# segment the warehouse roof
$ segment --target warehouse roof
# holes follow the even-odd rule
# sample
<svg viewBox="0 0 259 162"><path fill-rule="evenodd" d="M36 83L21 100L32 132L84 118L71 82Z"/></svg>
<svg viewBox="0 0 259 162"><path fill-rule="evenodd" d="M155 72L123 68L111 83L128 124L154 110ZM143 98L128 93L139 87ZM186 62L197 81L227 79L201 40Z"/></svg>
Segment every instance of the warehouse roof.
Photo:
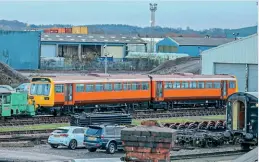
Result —
<svg viewBox="0 0 259 162"><path fill-rule="evenodd" d="M232 38L201 38L185 37L170 37L171 40L175 42L179 45L184 46L195 46L193 45L198 46L217 46L236 40Z"/></svg>
<svg viewBox="0 0 259 162"><path fill-rule="evenodd" d="M89 43L96 42L101 43L99 42L106 43L104 42L111 43L128 43L141 44L145 43L145 41L138 37L134 36L113 35L108 35L90 34L73 34L55 33L43 33L41 36L41 41L46 42L75 42L82 43L86 42Z"/></svg>
<svg viewBox="0 0 259 162"><path fill-rule="evenodd" d="M230 45L245 41L245 40L253 38L258 37L258 36L257 32L256 34L253 34L249 36L240 38L240 39L235 40L237 41L232 41L221 45L217 47L206 50L204 50L201 54L209 53L211 51L219 49Z"/></svg>

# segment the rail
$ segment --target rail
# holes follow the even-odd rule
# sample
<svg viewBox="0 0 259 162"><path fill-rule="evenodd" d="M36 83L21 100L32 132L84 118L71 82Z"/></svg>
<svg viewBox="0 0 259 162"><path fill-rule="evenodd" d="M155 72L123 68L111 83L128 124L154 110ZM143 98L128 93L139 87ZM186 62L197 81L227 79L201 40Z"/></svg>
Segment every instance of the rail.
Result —
<svg viewBox="0 0 259 162"><path fill-rule="evenodd" d="M231 151L227 151L217 152L207 153L195 154L179 155L175 156L171 156L170 159L172 161L180 160L193 159L203 158L214 157L231 156L237 155L241 155L248 152L249 151L238 150L235 150Z"/></svg>

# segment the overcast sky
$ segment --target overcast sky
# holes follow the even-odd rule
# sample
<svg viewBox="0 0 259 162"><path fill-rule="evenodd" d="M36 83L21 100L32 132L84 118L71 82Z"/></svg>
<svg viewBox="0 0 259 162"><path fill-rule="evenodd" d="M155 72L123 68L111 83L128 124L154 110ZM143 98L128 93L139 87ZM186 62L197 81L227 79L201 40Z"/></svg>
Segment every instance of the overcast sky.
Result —
<svg viewBox="0 0 259 162"><path fill-rule="evenodd" d="M126 1L122 2L118 1L66 1L61 2L59 1L52 2L48 1L42 2L25 1L19 2L10 0L6 1L0 0L0 19L12 20L16 20L29 23L30 24L68 24L76 25L89 24L126 24L144 27L145 26L150 26L150 20L149 1L138 1L130 2ZM194 29L202 29L219 27L220 28L237 28L257 25L257 16L258 12L256 2L254 1L222 1L208 2L202 1L157 1L158 7L156 14L156 25L164 27L174 27L172 28L180 27L185 28L188 26Z"/></svg>

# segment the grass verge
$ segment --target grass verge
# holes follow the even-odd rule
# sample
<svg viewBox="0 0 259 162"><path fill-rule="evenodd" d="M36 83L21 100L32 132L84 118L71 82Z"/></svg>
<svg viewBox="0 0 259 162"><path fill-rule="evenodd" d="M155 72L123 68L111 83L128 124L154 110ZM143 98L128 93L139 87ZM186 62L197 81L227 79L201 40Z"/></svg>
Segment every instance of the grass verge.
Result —
<svg viewBox="0 0 259 162"><path fill-rule="evenodd" d="M64 126L69 126L69 123L55 123L51 124L42 124L28 125L22 126L4 127L0 128L0 132L16 131L34 130L40 130L53 129Z"/></svg>

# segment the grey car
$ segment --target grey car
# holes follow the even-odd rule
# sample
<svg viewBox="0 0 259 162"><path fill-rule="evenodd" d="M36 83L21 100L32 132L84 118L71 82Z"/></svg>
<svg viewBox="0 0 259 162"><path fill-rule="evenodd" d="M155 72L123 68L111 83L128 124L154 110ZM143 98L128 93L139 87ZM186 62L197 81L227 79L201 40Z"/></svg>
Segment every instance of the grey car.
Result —
<svg viewBox="0 0 259 162"><path fill-rule="evenodd" d="M114 154L116 150L123 149L122 147L121 134L121 130L126 127L125 126L113 125L101 125L97 126L95 125L91 125L93 126L89 126L86 132L84 139L84 144L88 149L90 152L94 152L98 149L106 150L107 153Z"/></svg>

